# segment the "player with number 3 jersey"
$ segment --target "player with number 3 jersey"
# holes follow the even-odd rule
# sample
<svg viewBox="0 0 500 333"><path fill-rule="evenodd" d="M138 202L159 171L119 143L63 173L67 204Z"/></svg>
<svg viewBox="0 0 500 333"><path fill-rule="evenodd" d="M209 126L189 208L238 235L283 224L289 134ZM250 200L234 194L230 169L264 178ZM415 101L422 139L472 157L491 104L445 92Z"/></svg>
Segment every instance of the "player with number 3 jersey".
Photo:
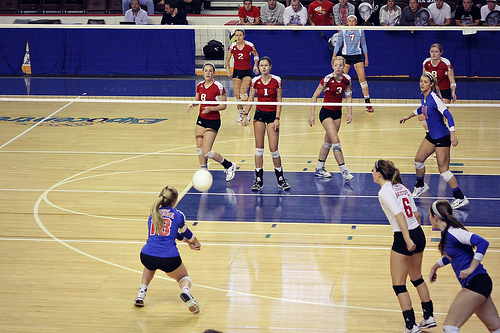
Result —
<svg viewBox="0 0 500 333"><path fill-rule="evenodd" d="M412 194L402 182L400 172L394 165L392 161L384 160L377 160L372 171L373 180L381 186L378 196L380 204L387 218L391 224L394 234L394 239L391 251L390 267L393 289L398 298L406 325L404 333L419 333L421 328L425 329L437 326L433 314L433 306L427 286L421 275L423 253L426 243L425 234L420 226L421 218L413 199ZM410 297L406 287L406 281L408 276L417 290L423 308L423 319L418 326L415 321L415 316Z"/></svg>

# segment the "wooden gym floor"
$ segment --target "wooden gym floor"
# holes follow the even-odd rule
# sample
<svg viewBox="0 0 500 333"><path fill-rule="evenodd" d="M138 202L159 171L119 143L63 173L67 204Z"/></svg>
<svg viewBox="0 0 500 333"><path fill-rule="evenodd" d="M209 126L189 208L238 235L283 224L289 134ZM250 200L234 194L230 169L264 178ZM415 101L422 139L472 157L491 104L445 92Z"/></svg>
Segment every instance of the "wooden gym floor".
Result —
<svg viewBox="0 0 500 333"><path fill-rule="evenodd" d="M353 192L335 194L319 186L307 196L301 194L302 183L314 182L312 174L324 133L320 125L308 126L309 107L286 107L283 112L280 148L285 174L290 176L296 219L291 222L287 205L273 204L288 195L277 190L271 173L260 203L248 195L252 179L254 145L252 127L243 128L235 122L236 112L232 106L223 115L223 123L214 148L240 167L235 177L248 180L240 187L224 183L220 166L212 164L215 181L212 191L203 195L190 189L190 178L199 167L194 148L194 123L198 112L187 114L184 105L175 104L0 102L2 114L12 118L0 121L0 218L0 261L2 293L0 331L18 332L201 332L210 328L227 332L402 332L404 328L399 305L391 287L389 261L392 232L388 223L381 225L381 209L375 205L360 217L342 213L354 210L345 197L366 197L375 202L378 188L369 181L371 167L377 158L393 159L412 185L414 169L412 159L425 133L415 119L399 126L398 119L411 111L413 107L377 108L373 115L355 106L352 125L343 124L340 135L347 165L355 175ZM459 181L470 175L481 175L482 183L468 182L463 191L478 194L487 187L492 195L473 202L464 211L475 224L468 229L487 238L491 244L483 262L494 282L493 298L500 306L500 231L497 220L482 219L485 209L498 216L500 161L500 117L497 108L453 108L460 145L452 150L453 171L457 172ZM178 205L188 215L190 227L202 242L201 252L190 251L184 243L178 246L194 284L192 291L201 307L200 315L192 315L180 301L178 285L158 272L149 289L145 308L135 308L132 303L140 283L142 268L138 254L146 238L148 210L165 184L174 185L184 196ZM428 332L440 332L448 308L460 287L450 267L439 270L438 282L429 285L439 326ZM423 221L428 243L424 257L423 276L427 281L429 268L439 257L436 247L440 234ZM463 332L487 332L475 315L463 328ZM58 110L57 118L32 128L34 122L21 117L44 117ZM431 189L431 198L452 196L443 184ZM407 283L419 321L421 317L420 303L413 287ZM308 196L330 199L331 206L308 204ZM435 162L431 157L427 163L431 179L439 183ZM331 187L341 179L331 157L327 163L328 170L335 172ZM202 200L221 197L221 203L202 208ZM264 170L272 171L271 157L266 145ZM310 223L318 216L338 213L338 218ZM428 209L428 201L416 202L424 214ZM117 118L149 118L138 123ZM232 202L232 211L223 211L225 202ZM80 117L88 117L91 121L74 121ZM165 120L148 124L152 118ZM116 119L112 123L100 118Z"/></svg>

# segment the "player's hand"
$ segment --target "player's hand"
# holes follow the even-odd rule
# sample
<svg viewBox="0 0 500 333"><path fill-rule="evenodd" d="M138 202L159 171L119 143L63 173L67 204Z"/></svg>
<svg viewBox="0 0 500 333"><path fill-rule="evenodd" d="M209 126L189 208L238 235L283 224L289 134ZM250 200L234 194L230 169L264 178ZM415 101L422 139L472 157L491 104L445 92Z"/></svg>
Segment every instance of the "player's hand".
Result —
<svg viewBox="0 0 500 333"><path fill-rule="evenodd" d="M436 281L437 279L437 271L433 266L430 271L429 277L429 281L432 283Z"/></svg>
<svg viewBox="0 0 500 333"><path fill-rule="evenodd" d="M474 269L471 269L470 267L464 270L460 271L459 278L462 279L466 279L468 276L474 272Z"/></svg>
<svg viewBox="0 0 500 333"><path fill-rule="evenodd" d="M369 63L368 59L365 59L364 65L366 66L364 67L368 67Z"/></svg>
<svg viewBox="0 0 500 333"><path fill-rule="evenodd" d="M254 66L254 70L253 68L254 74L258 75L259 74L259 70L257 66Z"/></svg>
<svg viewBox="0 0 500 333"><path fill-rule="evenodd" d="M280 125L280 121L279 119L275 119L275 121L273 123L273 129L275 132L279 130Z"/></svg>
<svg viewBox="0 0 500 333"><path fill-rule="evenodd" d="M405 116L401 118L399 122L400 122L400 124L406 123L405 122L409 119L411 119L407 116Z"/></svg>
<svg viewBox="0 0 500 333"><path fill-rule="evenodd" d="M452 93L452 102L455 102L457 99L457 97L455 93Z"/></svg>
<svg viewBox="0 0 500 333"><path fill-rule="evenodd" d="M213 107L208 106L204 108L201 112L202 114L206 114L210 112L211 112Z"/></svg>
<svg viewBox="0 0 500 333"><path fill-rule="evenodd" d="M196 237L192 242L186 242L189 244L190 248L194 250L198 250L198 252L201 248L201 245L199 241L198 241Z"/></svg>
<svg viewBox="0 0 500 333"><path fill-rule="evenodd" d="M309 124L311 128L315 123L315 116L313 115L311 115L309 119Z"/></svg>
<svg viewBox="0 0 500 333"><path fill-rule="evenodd" d="M407 247L408 251L412 252L413 251L416 249L416 246L414 242L410 239L410 240L406 242Z"/></svg>
<svg viewBox="0 0 500 333"><path fill-rule="evenodd" d="M242 118L241 124L243 127L247 126L248 123L247 118L248 120L247 115L243 115L243 120Z"/></svg>
<svg viewBox="0 0 500 333"><path fill-rule="evenodd" d="M193 104L189 104L186 110L189 114L192 109L193 107Z"/></svg>
<svg viewBox="0 0 500 333"><path fill-rule="evenodd" d="M458 139L454 131L452 131L451 133L450 131L450 136L451 142L453 147L456 147L458 144Z"/></svg>
<svg viewBox="0 0 500 333"><path fill-rule="evenodd" d="M229 78L230 77L232 76L231 72L229 68L227 68L226 70L226 74Z"/></svg>
<svg viewBox="0 0 500 333"><path fill-rule="evenodd" d="M347 124L350 124L352 121L352 114L349 114L349 112L346 118L347 122Z"/></svg>

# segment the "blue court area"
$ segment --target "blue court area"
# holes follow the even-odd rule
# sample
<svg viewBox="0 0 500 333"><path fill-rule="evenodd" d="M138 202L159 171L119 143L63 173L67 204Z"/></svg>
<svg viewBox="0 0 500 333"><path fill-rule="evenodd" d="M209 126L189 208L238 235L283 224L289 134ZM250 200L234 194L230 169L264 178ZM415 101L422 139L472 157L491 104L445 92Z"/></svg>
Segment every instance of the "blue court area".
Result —
<svg viewBox="0 0 500 333"><path fill-rule="evenodd" d="M185 212L187 220L208 221L230 221L276 223L282 222L297 223L354 224L389 224L380 206L377 196L380 186L373 182L371 173L353 174L355 178L348 184L343 183L340 173L333 173L331 179L315 178L312 172L284 172L291 186L291 190L283 191L277 187L274 172L264 172L264 188L259 192L250 191L254 180L254 171L239 171L231 182L226 183L223 171L212 171L214 182L210 190L202 193L191 188L178 204L178 208ZM500 227L497 206L500 202L500 176L468 175L458 175L457 178L461 187L471 203L467 206L455 211L456 217L467 226L477 226ZM431 189L415 200L422 217L423 225L430 225L428 218L428 209L435 199L452 199L452 192L438 174L426 175L426 181ZM415 175L403 175L403 181L412 191Z"/></svg>
<svg viewBox="0 0 500 333"><path fill-rule="evenodd" d="M121 97L194 97L196 86L203 78L201 76L176 78L154 77L145 78L139 77L65 77L23 76L21 77L0 77L0 95L8 95L67 96L80 96L85 94L90 97L110 96ZM419 78L378 78L368 77L371 97L376 95L376 99L418 99L420 94L419 85ZM461 88L457 92L460 100L500 100L500 89L496 89L499 79L456 79ZM283 98L310 98L316 89L322 77L292 78L283 77ZM228 97L234 97L231 79L225 76L217 76L216 79L220 81L226 89ZM363 98L362 92L357 79L353 78L353 98ZM355 76L353 68L349 74Z"/></svg>

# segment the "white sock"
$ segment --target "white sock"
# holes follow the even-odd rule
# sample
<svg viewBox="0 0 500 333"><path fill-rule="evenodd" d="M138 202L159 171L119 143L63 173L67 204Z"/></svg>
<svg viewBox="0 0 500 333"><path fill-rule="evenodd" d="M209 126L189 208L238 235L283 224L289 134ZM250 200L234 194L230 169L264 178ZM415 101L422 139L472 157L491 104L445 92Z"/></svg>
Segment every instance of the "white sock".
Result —
<svg viewBox="0 0 500 333"><path fill-rule="evenodd" d="M141 284L140 287L140 291L147 291L148 285L144 284Z"/></svg>
<svg viewBox="0 0 500 333"><path fill-rule="evenodd" d="M347 172L348 172L347 168L345 164L344 164L340 166L339 167L342 173Z"/></svg>
<svg viewBox="0 0 500 333"><path fill-rule="evenodd" d="M315 168L319 169L323 169L325 166L325 162L322 162L318 161L317 163L317 167Z"/></svg>
<svg viewBox="0 0 500 333"><path fill-rule="evenodd" d="M448 333L459 333L459 328L454 326L446 325L447 326L443 326L443 332Z"/></svg>

